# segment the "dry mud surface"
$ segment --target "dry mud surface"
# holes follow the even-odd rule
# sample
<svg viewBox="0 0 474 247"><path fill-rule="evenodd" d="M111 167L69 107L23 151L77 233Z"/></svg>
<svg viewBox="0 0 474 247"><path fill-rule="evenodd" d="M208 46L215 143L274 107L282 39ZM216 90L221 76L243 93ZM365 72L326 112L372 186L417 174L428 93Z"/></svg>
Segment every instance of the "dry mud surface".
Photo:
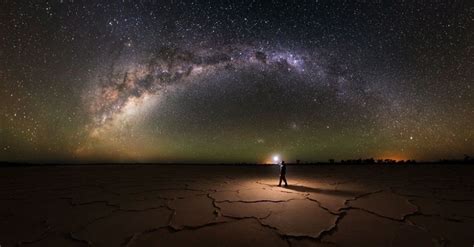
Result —
<svg viewBox="0 0 474 247"><path fill-rule="evenodd" d="M453 165L447 166L426 165L389 167L383 166L288 166L288 187L278 187L278 167L193 166L109 166L24 167L0 169L0 246L7 246L254 246L474 246L474 167Z"/></svg>

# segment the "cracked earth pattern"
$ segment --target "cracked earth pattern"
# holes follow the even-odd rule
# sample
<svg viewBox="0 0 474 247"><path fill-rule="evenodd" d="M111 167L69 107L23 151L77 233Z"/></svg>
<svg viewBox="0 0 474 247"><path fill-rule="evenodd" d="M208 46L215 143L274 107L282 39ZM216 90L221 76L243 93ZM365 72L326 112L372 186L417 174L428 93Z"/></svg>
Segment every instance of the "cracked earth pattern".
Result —
<svg viewBox="0 0 474 247"><path fill-rule="evenodd" d="M423 165L407 167L363 166L288 166L288 177L289 187L278 187L278 167L192 166L109 166L34 167L2 168L0 175L0 246L3 246L253 246L474 246L474 168L466 166L445 166Z"/></svg>

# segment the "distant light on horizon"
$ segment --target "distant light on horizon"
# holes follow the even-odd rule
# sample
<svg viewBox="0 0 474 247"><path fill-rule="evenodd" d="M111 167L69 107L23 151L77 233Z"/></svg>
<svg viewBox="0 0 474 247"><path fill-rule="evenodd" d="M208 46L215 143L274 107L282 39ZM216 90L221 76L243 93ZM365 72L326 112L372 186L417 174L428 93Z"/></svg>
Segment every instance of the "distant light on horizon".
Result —
<svg viewBox="0 0 474 247"><path fill-rule="evenodd" d="M273 156L273 160L274 162L278 162L280 159L278 155L274 155L276 156Z"/></svg>

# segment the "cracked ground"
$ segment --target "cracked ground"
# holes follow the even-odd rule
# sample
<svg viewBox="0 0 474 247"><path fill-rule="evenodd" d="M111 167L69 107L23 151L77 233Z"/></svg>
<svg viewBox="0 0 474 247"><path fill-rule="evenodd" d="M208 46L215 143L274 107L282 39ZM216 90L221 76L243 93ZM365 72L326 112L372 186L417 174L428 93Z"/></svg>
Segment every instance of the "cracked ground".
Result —
<svg viewBox="0 0 474 247"><path fill-rule="evenodd" d="M0 175L0 246L7 246L252 246L474 246L474 169L467 166L437 166L433 165L401 166L289 166L287 178L290 185L286 187L278 187L278 166L253 167L221 166L153 166L110 165L106 166L71 166L2 168Z"/></svg>

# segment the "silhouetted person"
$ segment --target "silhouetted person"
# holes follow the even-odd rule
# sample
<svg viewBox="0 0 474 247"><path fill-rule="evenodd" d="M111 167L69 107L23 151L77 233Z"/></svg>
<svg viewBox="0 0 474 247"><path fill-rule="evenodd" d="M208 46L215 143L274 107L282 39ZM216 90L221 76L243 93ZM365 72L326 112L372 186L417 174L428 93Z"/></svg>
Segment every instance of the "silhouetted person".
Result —
<svg viewBox="0 0 474 247"><path fill-rule="evenodd" d="M279 185L277 186L281 186L282 181L286 182L285 183L285 186L288 186L286 178L286 165L285 161L282 161L280 169L280 176Z"/></svg>

